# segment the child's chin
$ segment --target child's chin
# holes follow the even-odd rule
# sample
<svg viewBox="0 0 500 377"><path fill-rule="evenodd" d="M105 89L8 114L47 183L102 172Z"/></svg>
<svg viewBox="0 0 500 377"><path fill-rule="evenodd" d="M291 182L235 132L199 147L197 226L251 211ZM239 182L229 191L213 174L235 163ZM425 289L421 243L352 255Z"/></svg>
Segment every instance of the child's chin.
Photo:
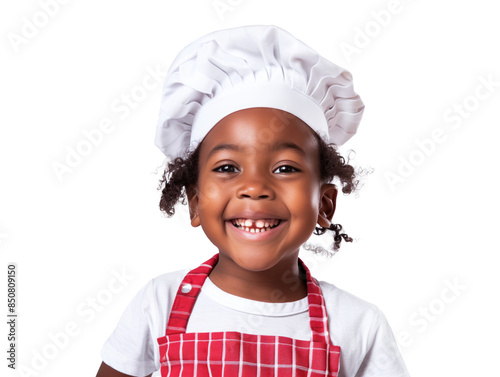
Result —
<svg viewBox="0 0 500 377"><path fill-rule="evenodd" d="M238 254L233 260L241 269L252 272L264 272L273 268L279 263L280 259L278 256L273 256L269 251L263 250L259 250L255 248L249 248L248 250L242 249L238 250Z"/></svg>

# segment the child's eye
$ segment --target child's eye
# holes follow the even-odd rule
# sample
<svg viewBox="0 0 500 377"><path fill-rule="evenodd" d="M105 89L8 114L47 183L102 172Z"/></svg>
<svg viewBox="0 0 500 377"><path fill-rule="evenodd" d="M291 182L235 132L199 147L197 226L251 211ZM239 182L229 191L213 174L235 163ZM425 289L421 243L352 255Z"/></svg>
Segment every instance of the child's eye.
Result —
<svg viewBox="0 0 500 377"><path fill-rule="evenodd" d="M298 172L300 171L296 168L292 166L287 165L284 165L280 166L273 171L273 173L287 173Z"/></svg>
<svg viewBox="0 0 500 377"><path fill-rule="evenodd" d="M213 171L223 173L235 173L239 172L238 168L233 165L225 164L227 165L222 165L214 169Z"/></svg>

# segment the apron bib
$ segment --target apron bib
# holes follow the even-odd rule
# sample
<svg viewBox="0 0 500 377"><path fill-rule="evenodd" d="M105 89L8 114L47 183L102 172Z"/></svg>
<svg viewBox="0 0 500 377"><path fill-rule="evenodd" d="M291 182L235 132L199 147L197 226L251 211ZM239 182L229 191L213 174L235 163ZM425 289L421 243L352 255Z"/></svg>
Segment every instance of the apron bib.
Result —
<svg viewBox="0 0 500 377"><path fill-rule="evenodd" d="M220 332L186 333L186 326L198 295L206 279L218 260L218 253L209 260L187 274L179 287L169 318L165 336L158 338L162 377L279 377L317 377L322 376L337 377L339 368L340 347L332 344L328 329L328 322L324 299L319 284L311 276L306 266L299 260L306 273L311 333L311 340L299 340L281 336L256 335L230 331Z"/></svg>

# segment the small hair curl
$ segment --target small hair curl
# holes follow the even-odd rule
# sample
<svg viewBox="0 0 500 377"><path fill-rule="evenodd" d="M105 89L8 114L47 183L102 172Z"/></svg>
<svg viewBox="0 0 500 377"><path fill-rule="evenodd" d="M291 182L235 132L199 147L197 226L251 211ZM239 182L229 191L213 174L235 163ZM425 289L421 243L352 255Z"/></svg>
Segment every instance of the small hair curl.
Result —
<svg viewBox="0 0 500 377"><path fill-rule="evenodd" d="M169 218L175 214L175 205L179 202L184 205L187 204L187 189L196 185L198 176L198 164L200 148L198 146L194 151L188 152L182 157L178 157L169 162L159 183L158 189L162 191L159 207Z"/></svg>

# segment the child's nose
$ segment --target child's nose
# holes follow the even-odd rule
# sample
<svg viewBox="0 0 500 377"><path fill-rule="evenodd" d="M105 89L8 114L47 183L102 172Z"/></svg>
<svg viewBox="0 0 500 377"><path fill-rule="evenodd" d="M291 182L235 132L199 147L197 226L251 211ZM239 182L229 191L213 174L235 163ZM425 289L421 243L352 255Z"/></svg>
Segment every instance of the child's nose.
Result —
<svg viewBox="0 0 500 377"><path fill-rule="evenodd" d="M251 199L272 199L276 196L274 192L270 186L264 179L260 179L255 177L245 180L237 190L237 197L240 199L248 198Z"/></svg>

